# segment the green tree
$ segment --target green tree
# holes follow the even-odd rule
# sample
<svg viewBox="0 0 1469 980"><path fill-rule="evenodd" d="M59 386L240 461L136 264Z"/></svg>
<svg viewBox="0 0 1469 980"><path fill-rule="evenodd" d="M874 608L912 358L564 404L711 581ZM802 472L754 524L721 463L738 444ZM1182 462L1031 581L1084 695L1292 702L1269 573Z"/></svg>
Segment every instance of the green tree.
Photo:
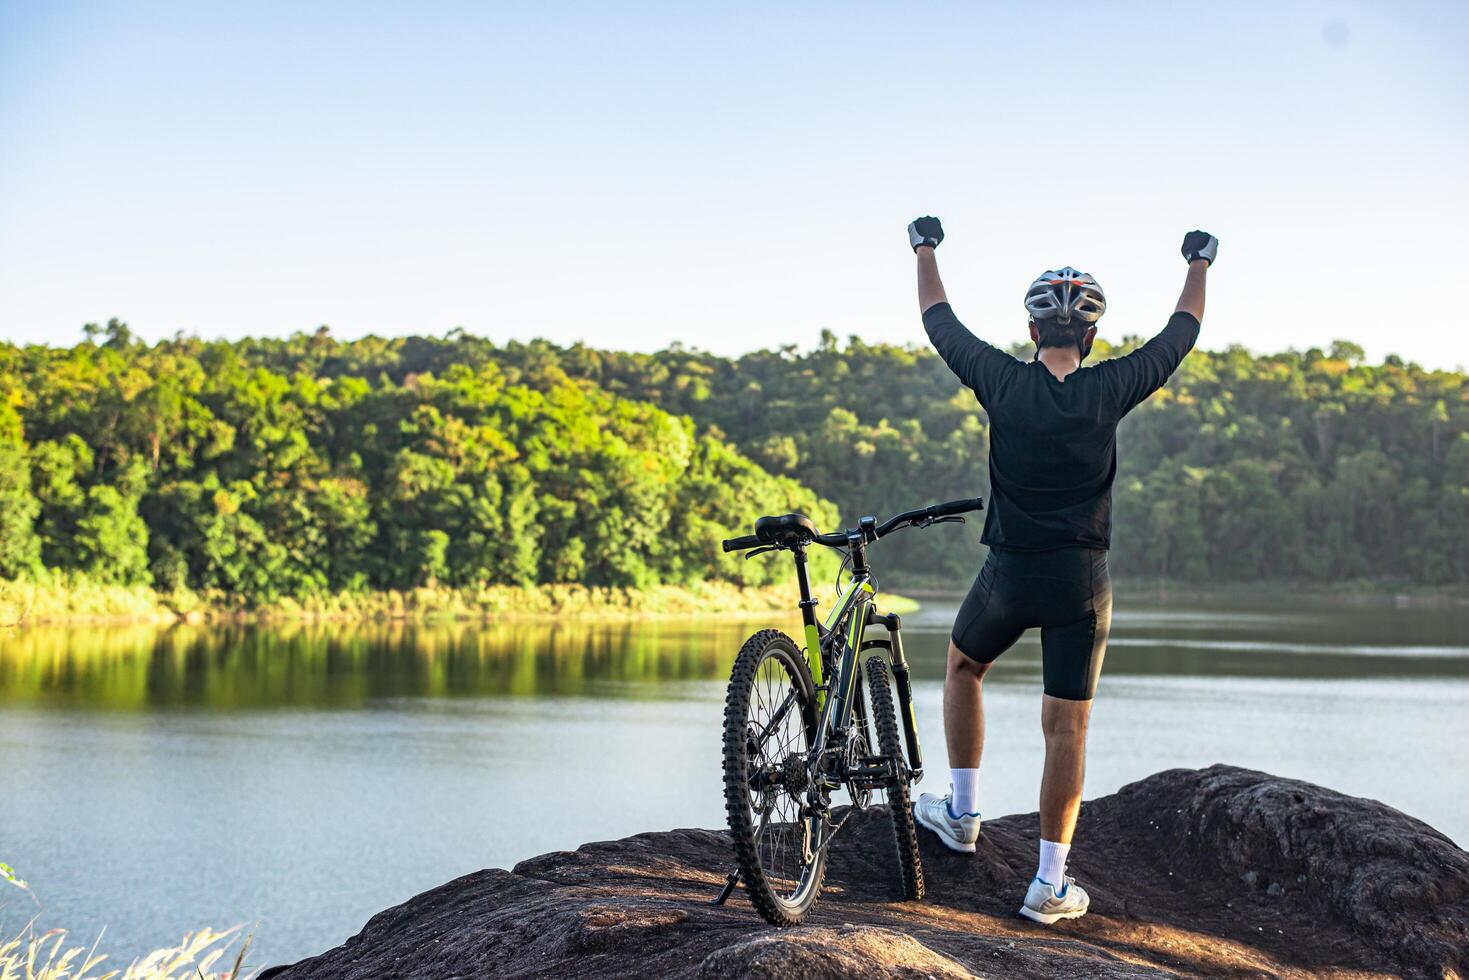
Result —
<svg viewBox="0 0 1469 980"><path fill-rule="evenodd" d="M34 528L42 507L31 489L30 464L20 418L15 409L4 401L0 401L0 578L13 579L34 576L41 568L41 541Z"/></svg>

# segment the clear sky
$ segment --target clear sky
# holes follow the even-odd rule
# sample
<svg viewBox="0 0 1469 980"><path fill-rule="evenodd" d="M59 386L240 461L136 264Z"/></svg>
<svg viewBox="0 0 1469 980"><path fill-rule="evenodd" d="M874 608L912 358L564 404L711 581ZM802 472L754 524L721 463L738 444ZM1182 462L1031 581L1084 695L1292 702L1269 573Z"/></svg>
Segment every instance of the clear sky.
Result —
<svg viewBox="0 0 1469 980"><path fill-rule="evenodd" d="M938 255L957 311L978 334L1004 344L1024 337L1023 288L1043 269L1069 263L1097 276L1110 298L1103 337L1154 331L1171 311L1184 270L1178 243L1196 225L1221 237L1202 343L1272 350L1356 339L1375 357L1392 351L1433 366L1465 364L1469 231L1469 67L1461 3L729 4L695 3L170 3L0 0L0 338L72 344L84 322L120 315L143 337L279 335L327 324L341 337L450 330L651 350L674 341L727 353L816 339L822 327L875 340L922 341L904 225L919 213L939 214L949 234Z"/></svg>

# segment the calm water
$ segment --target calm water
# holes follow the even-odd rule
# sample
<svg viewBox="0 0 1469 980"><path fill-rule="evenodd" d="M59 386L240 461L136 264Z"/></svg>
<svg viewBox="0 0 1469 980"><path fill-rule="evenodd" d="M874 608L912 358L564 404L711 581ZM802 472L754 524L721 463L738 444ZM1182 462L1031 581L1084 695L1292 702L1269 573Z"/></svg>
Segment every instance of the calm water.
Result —
<svg viewBox="0 0 1469 980"><path fill-rule="evenodd" d="M723 682L734 652L751 624L665 623L582 626L38 630L0 637L0 858L16 866L44 903L38 926L66 926L88 942L106 925L105 949L126 958L202 925L254 924L256 961L280 962L319 952L348 938L372 913L455 876L551 850L650 829L721 825L718 742ZM1469 768L1461 753L1469 732L1469 611L1305 605L1158 604L1121 599L1094 719L1087 795L1101 794L1162 768L1224 761L1309 779L1390 803L1468 841ZM991 675L982 805L992 815L1034 809L1040 761L1038 640L1028 636ZM943 653L954 606L933 602L906 620L931 789L944 784L940 705ZM0 892L0 936L12 932L38 911L28 897Z"/></svg>

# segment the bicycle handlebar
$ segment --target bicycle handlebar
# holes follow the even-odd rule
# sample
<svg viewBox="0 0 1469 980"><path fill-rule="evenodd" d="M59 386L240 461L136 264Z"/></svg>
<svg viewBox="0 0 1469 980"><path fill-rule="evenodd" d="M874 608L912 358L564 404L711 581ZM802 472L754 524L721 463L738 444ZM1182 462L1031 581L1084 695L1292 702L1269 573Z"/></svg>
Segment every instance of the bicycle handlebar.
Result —
<svg viewBox="0 0 1469 980"><path fill-rule="evenodd" d="M876 528L876 538L880 538L900 527L984 509L982 498L977 497L938 504L898 515Z"/></svg>
<svg viewBox="0 0 1469 980"><path fill-rule="evenodd" d="M952 501L902 513L875 527L869 540L874 541L883 537L898 529L983 509L982 498L976 497ZM763 541L753 534L722 541L722 551L729 552L773 545L772 541ZM849 543L847 530L818 535L809 540L813 542L831 547L844 547Z"/></svg>
<svg viewBox="0 0 1469 980"><path fill-rule="evenodd" d="M973 511L983 510L983 500L979 496L935 505L925 509L935 517L950 516Z"/></svg>

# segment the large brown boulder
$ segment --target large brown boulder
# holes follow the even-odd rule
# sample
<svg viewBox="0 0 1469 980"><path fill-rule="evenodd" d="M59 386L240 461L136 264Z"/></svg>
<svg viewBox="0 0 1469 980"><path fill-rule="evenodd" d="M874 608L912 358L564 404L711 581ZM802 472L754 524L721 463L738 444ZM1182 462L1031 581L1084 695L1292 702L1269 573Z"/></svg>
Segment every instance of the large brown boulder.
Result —
<svg viewBox="0 0 1469 980"><path fill-rule="evenodd" d="M1084 806L1071 871L1093 896L1091 914L1044 928L1014 917L1035 864L1036 814L988 820L977 855L955 855L920 830L929 896L921 903L895 902L896 860L888 815L879 807L854 815L834 845L826 889L807 925L781 932L762 923L738 891L723 908L707 905L731 865L731 847L723 833L691 829L648 834L529 859L510 871L486 870L463 877L371 918L361 933L334 950L263 975L276 980L533 976L820 977L951 977L1402 976L1443 978L1469 975L1469 855L1428 826L1382 804L1259 772L1218 766L1158 773Z"/></svg>

